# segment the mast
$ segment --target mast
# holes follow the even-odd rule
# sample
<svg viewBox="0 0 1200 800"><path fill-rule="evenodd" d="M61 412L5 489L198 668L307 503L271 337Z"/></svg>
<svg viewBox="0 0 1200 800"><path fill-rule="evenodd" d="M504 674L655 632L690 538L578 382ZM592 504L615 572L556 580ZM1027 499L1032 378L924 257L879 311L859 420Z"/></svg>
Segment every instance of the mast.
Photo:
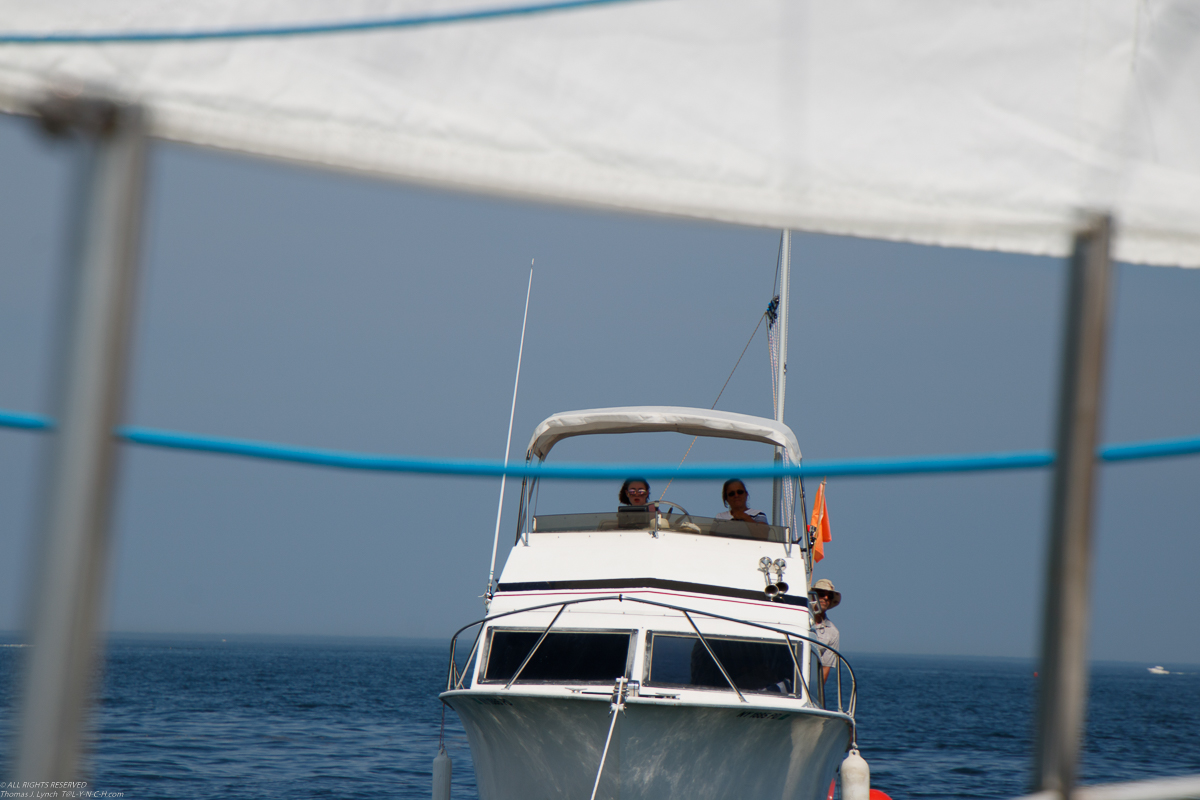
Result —
<svg viewBox="0 0 1200 800"><path fill-rule="evenodd" d="M776 367L775 384L777 388L775 400L775 420L783 423L786 387L790 266L790 249L791 237L790 230L784 230L781 244L780 287L776 326L776 340L778 344L778 356ZM773 482L772 525L783 525L783 493L782 478L777 476ZM775 461L778 466L783 461L783 449L776 446Z"/></svg>

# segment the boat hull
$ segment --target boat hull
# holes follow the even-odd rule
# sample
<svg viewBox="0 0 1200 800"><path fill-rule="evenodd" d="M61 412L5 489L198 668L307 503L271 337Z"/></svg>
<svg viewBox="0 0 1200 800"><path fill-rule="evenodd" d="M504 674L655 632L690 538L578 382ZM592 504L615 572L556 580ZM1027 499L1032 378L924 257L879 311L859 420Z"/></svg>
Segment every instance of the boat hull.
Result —
<svg viewBox="0 0 1200 800"><path fill-rule="evenodd" d="M851 722L846 716L820 711L739 706L667 704L631 698L619 717L596 797L612 800L767 800L822 800L850 741ZM460 715L470 742L481 800L533 800L590 797L610 724L608 699L602 698L534 696L468 690L443 694L443 699Z"/></svg>

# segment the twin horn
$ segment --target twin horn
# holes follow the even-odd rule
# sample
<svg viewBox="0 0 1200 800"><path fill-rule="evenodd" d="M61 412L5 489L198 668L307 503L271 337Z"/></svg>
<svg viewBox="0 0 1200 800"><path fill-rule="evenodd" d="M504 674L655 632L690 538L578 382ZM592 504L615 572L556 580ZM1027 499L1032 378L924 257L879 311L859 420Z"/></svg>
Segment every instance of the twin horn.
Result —
<svg viewBox="0 0 1200 800"><path fill-rule="evenodd" d="M764 591L766 597L771 600L777 600L788 591L789 586L783 579L783 573L787 567L785 559L777 559L773 562L767 556L759 559L759 571L763 573L766 585ZM772 572L776 574L772 581Z"/></svg>

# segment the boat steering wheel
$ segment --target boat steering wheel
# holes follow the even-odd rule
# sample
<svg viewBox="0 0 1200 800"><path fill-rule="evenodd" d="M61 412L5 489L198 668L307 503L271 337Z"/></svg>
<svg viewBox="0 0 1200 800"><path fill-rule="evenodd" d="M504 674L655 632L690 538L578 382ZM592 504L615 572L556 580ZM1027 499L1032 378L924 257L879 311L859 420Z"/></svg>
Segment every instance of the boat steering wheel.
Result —
<svg viewBox="0 0 1200 800"><path fill-rule="evenodd" d="M676 502L663 499L655 502L660 512L666 519L669 529L678 530L682 530L685 524L695 528L698 533L699 527L695 524L690 515L684 507ZM671 512L662 512L663 507L669 507L673 511L678 510L678 518L672 522L671 517Z"/></svg>

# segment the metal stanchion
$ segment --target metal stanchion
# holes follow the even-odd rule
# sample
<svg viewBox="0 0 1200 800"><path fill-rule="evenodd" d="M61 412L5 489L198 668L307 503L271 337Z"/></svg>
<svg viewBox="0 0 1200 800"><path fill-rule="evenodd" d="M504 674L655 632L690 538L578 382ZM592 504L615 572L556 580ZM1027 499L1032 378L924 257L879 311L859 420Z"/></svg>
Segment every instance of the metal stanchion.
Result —
<svg viewBox="0 0 1200 800"><path fill-rule="evenodd" d="M13 778L22 781L76 780L94 665L95 635L104 592L117 448L112 432L122 409L134 299L146 152L146 129L142 109L105 100L82 98L52 98L35 109L48 133L78 136L86 150L79 214L75 222L68 309L60 368L51 470L41 519L40 562L33 588L32 645L26 663Z"/></svg>
<svg viewBox="0 0 1200 800"><path fill-rule="evenodd" d="M1069 273L1066 321L1057 425L1056 456L1042 638L1034 788L1070 798L1073 791L1085 720L1087 693L1087 651L1091 557L1091 526L1095 466L1109 301L1111 217L1095 216L1077 233Z"/></svg>

